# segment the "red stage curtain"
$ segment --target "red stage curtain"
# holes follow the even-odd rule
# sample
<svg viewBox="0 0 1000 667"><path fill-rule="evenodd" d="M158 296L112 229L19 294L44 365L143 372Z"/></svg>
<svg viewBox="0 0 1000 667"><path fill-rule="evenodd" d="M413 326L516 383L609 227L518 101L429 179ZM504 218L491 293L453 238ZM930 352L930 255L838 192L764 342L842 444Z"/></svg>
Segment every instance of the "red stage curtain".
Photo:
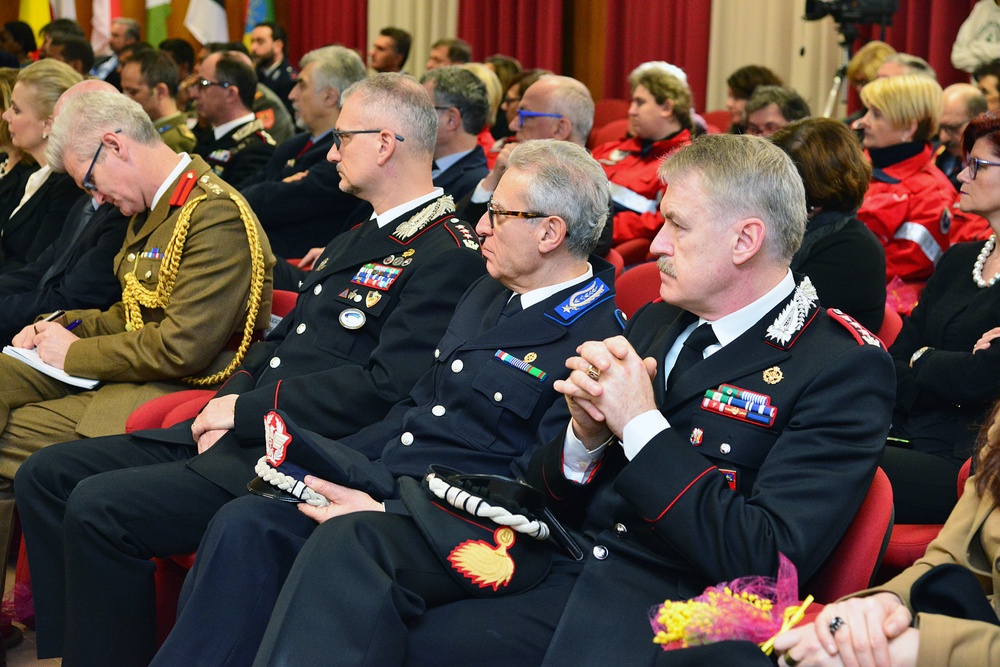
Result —
<svg viewBox="0 0 1000 667"><path fill-rule="evenodd" d="M629 72L644 61L663 60L679 66L686 72L696 108L703 111L706 97L708 69L709 36L711 20L711 2L707 0L666 0L659 2L644 0L617 0L608 4L606 57L604 75L604 97L628 99L630 95L627 80Z"/></svg>
<svg viewBox="0 0 1000 667"><path fill-rule="evenodd" d="M936 71L939 83L944 87L954 83L969 82L969 74L952 67L950 59L951 49L960 27L976 4L976 0L900 0L899 7L892 24L886 31L886 41L897 50L924 58ZM857 47L872 39L879 39L881 29L877 25L863 28Z"/></svg>
<svg viewBox="0 0 1000 667"><path fill-rule="evenodd" d="M293 0L290 4L289 11L290 61L296 64L304 53L323 46L335 44L358 50L361 54L363 60L367 61L367 0Z"/></svg>
<svg viewBox="0 0 1000 667"><path fill-rule="evenodd" d="M563 27L563 0L459 0L457 35L471 44L474 60L481 61L488 56L499 53L517 58L525 68L545 68L557 73L562 73Z"/></svg>

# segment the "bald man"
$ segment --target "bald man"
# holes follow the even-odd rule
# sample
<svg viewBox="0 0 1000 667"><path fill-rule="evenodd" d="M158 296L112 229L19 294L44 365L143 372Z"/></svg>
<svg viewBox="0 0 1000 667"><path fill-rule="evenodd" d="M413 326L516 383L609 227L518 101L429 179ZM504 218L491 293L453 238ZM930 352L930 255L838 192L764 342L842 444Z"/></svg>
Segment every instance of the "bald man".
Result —
<svg viewBox="0 0 1000 667"><path fill-rule="evenodd" d="M979 114L987 111L987 101L982 92L974 85L967 83L957 83L944 89L942 99L942 109L939 124L938 137L940 145L936 152L936 164L950 179L956 190L960 189L958 174L965 167L962 145L962 135L970 120Z"/></svg>

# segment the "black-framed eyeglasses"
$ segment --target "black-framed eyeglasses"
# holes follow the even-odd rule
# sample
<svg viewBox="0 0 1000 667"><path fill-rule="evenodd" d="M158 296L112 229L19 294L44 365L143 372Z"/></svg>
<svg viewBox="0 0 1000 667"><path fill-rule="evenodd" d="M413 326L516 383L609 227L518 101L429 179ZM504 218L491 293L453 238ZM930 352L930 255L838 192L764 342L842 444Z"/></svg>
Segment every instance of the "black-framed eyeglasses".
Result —
<svg viewBox="0 0 1000 667"><path fill-rule="evenodd" d="M97 161L104 144L103 139L97 149L82 182L82 187L89 192L94 192L98 189L92 179L92 171ZM121 128L114 130L115 135L122 131Z"/></svg>
<svg viewBox="0 0 1000 667"><path fill-rule="evenodd" d="M496 220L497 216L515 217L525 219L529 219L549 217L549 214L521 211L511 211L498 208L491 197L487 205L487 212L491 230L495 228Z"/></svg>
<svg viewBox="0 0 1000 667"><path fill-rule="evenodd" d="M193 85L201 90L208 88L212 86L217 86L224 89L229 87L233 84L225 82L214 82L203 78L199 78L201 79L196 80Z"/></svg>
<svg viewBox="0 0 1000 667"><path fill-rule="evenodd" d="M970 156L968 159L968 167L970 174L970 179L975 180L977 176L980 166L1000 166L1000 162L990 161L984 160Z"/></svg>
<svg viewBox="0 0 1000 667"><path fill-rule="evenodd" d="M505 96L502 101L503 104L510 105L515 104L521 100L521 97L507 97Z"/></svg>
<svg viewBox="0 0 1000 667"><path fill-rule="evenodd" d="M341 146L341 137L359 134L377 134L387 130L377 129L367 129L365 130L333 130L332 134L336 148L339 150ZM396 140L401 142L404 141L404 137L394 133L393 136Z"/></svg>
<svg viewBox="0 0 1000 667"><path fill-rule="evenodd" d="M563 118L562 114L529 111L527 110L519 109L517 113L519 122L519 127L523 127L525 120L528 119L538 117L542 117Z"/></svg>

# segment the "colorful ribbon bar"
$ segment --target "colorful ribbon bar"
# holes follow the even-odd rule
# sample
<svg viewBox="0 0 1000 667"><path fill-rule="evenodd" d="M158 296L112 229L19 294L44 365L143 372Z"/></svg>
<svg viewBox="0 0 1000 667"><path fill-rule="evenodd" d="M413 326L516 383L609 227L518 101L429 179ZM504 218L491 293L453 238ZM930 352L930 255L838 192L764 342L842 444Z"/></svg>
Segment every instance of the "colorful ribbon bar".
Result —
<svg viewBox="0 0 1000 667"><path fill-rule="evenodd" d="M523 360L501 350L496 350L495 357L500 361L527 373L534 377L540 381L544 381L547 377L547 373Z"/></svg>

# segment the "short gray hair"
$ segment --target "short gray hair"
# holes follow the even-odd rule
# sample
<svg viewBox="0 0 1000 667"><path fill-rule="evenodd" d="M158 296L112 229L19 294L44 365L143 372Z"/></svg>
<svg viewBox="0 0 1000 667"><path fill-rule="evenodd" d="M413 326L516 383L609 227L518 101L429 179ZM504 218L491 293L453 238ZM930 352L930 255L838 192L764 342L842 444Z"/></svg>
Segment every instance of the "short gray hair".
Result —
<svg viewBox="0 0 1000 667"><path fill-rule="evenodd" d="M510 154L507 168L530 173L528 190L524 195L528 207L533 211L561 217L567 226L566 247L576 257L585 258L594 250L602 233L609 211L610 187L604 169L582 147L574 143L550 139L540 139L519 143Z"/></svg>
<svg viewBox="0 0 1000 667"><path fill-rule="evenodd" d="M378 125L378 129L387 129L404 137L406 145L412 149L432 156L436 145L437 125L437 115L427 91L412 77L398 73L378 73L350 86L343 94L344 103L355 94L364 98L364 115Z"/></svg>
<svg viewBox="0 0 1000 667"><path fill-rule="evenodd" d="M141 34L141 27L139 23L133 19L122 17L113 19L112 24L121 24L126 26L126 36L132 40L139 41Z"/></svg>
<svg viewBox="0 0 1000 667"><path fill-rule="evenodd" d="M340 98L348 87L355 83L364 79L366 75L365 64L355 51L338 45L332 45L319 48L308 52L300 60L299 65L301 70L311 63L316 63L313 73L314 86L318 90L335 89L338 94L338 106L342 105Z"/></svg>
<svg viewBox="0 0 1000 667"><path fill-rule="evenodd" d="M936 72L930 64L922 58L911 54L898 52L887 56L883 63L893 63L907 69L906 74L914 74L924 76L933 80L937 80Z"/></svg>
<svg viewBox="0 0 1000 667"><path fill-rule="evenodd" d="M101 91L84 93L75 96L62 107L52 127L46 151L48 162L54 171L63 172L67 155L81 161L88 159L92 156L101 142L100 138L103 133L118 131L122 135L140 144L154 146L162 141L150 118L138 103L121 94Z"/></svg>
<svg viewBox="0 0 1000 667"><path fill-rule="evenodd" d="M698 182L709 200L706 204L719 225L735 218L755 217L764 221L766 228L764 251L770 258L788 263L799 247L805 231L807 214L805 190L800 176L792 160L784 151L765 139L747 135L712 134L700 137L665 159L658 173L665 184L694 174L700 177Z"/></svg>
<svg viewBox="0 0 1000 667"><path fill-rule="evenodd" d="M485 84L471 71L459 66L448 66L426 71L420 78L421 85L429 81L434 81L433 100L436 106L457 107L462 119L463 128L467 134L477 135L486 126L489 104Z"/></svg>
<svg viewBox="0 0 1000 667"><path fill-rule="evenodd" d="M554 81L558 84L551 94L550 103L550 111L557 113L565 117L570 121L573 131L572 140L581 145L585 144L593 127L594 111L594 103L589 89L579 80L569 77L558 75L545 75L538 81Z"/></svg>

